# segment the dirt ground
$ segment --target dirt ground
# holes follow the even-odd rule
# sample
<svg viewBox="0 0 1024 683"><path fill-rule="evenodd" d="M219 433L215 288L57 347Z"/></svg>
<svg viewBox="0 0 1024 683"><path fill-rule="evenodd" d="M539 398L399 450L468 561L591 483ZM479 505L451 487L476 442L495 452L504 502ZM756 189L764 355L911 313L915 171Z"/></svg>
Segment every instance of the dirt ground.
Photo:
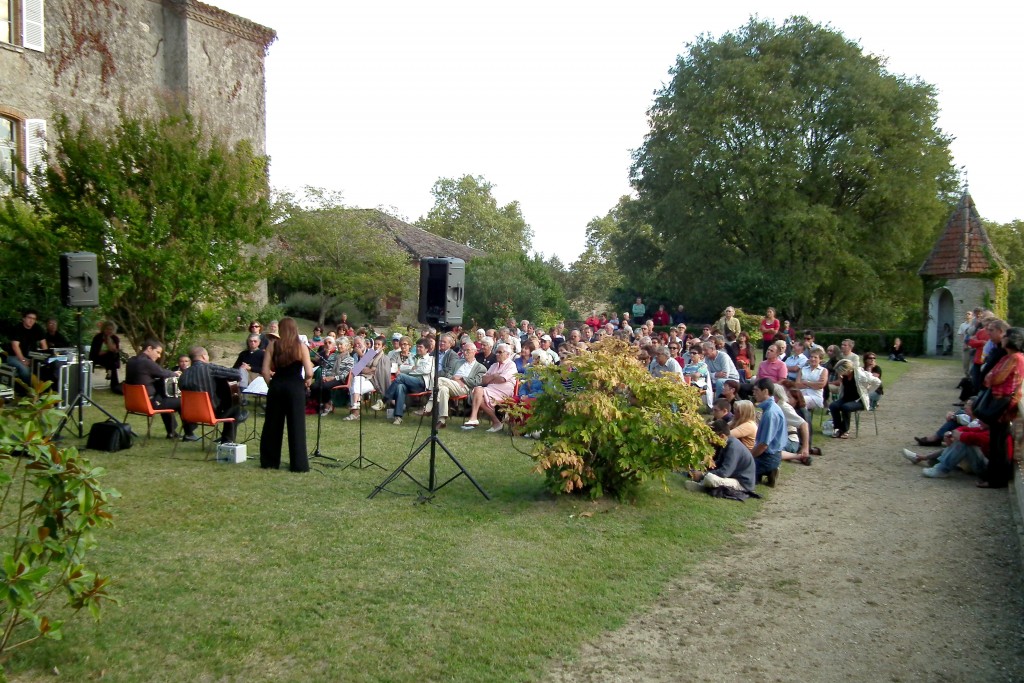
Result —
<svg viewBox="0 0 1024 683"><path fill-rule="evenodd" d="M1016 524L1007 490L977 490L974 477L959 473L946 480L930 480L899 454L905 446L917 450L911 436L936 430L957 394L958 364L917 364L886 393L878 413L878 437L870 417L862 418L860 437L844 441L815 437L824 454L811 467L784 465L779 483L759 515L723 554L667 587L658 601L619 629L583 646L574 659L556 664L544 678L549 683L589 681L607 683L689 681L943 681L1024 681L1024 586Z"/></svg>

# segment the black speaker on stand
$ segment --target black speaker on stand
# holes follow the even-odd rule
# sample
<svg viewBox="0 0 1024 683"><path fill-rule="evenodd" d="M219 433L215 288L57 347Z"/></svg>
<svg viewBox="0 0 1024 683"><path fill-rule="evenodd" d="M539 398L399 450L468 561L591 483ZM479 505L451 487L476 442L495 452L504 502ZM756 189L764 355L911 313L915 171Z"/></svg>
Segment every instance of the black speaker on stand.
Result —
<svg viewBox="0 0 1024 683"><path fill-rule="evenodd" d="M432 392L431 435L411 452L404 462L384 479L369 495L371 499L403 473L421 489L421 496L427 500L431 499L435 492L464 474L485 499L490 500L489 496L438 437L436 417L439 345L434 343L434 367ZM424 258L421 262L419 322L434 326L443 331L462 323L465 285L465 261L455 258ZM429 481L424 484L411 475L405 468L429 445ZM437 484L436 475L436 449L439 446L460 471L443 483Z"/></svg>
<svg viewBox="0 0 1024 683"><path fill-rule="evenodd" d="M82 308L99 307L99 286L96 254L89 252L68 252L60 255L60 268L61 302L66 307L76 309L78 362L79 374L76 396L69 400L66 412L54 433L58 438L77 406L78 410L77 422L79 439L84 436L83 409L84 405L92 405L110 418L117 421L115 417L98 404L89 402L90 396L86 393L91 384L88 380L88 372L82 334Z"/></svg>

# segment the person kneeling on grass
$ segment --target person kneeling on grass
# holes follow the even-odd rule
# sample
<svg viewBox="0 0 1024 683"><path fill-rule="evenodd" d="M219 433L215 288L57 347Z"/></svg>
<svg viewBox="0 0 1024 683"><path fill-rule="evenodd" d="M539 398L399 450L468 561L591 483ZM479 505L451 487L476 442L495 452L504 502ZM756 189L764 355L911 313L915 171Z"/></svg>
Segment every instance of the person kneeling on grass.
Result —
<svg viewBox="0 0 1024 683"><path fill-rule="evenodd" d="M711 425L714 432L725 439L724 444L716 449L714 460L715 467L706 473L690 470L691 479L705 489L723 487L752 493L755 488L755 474L756 468L754 459L749 450L738 440L730 435L728 423L721 419L715 419Z"/></svg>

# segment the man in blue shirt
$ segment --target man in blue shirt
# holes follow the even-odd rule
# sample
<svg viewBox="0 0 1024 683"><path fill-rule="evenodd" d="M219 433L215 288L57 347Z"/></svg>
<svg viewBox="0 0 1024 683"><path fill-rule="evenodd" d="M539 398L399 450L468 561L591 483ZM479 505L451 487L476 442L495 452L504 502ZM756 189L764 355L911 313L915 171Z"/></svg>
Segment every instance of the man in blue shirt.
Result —
<svg viewBox="0 0 1024 683"><path fill-rule="evenodd" d="M771 379L762 377L754 384L753 395L756 406L762 410L762 416L757 429L753 453L756 469L756 477L759 482L762 475L767 475L768 486L774 487L781 458L781 454L787 441L787 430L785 416L774 400L774 383Z"/></svg>

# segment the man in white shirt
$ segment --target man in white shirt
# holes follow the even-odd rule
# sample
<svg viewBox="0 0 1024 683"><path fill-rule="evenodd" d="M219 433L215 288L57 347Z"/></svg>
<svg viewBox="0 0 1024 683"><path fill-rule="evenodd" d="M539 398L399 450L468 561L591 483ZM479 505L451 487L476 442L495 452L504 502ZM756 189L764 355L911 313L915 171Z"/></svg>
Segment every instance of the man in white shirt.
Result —
<svg viewBox="0 0 1024 683"><path fill-rule="evenodd" d="M787 379L794 382L800 376L800 372L809 362L807 357L804 353L805 348L802 341L797 340L793 342L792 349L792 353L784 360L787 367Z"/></svg>

